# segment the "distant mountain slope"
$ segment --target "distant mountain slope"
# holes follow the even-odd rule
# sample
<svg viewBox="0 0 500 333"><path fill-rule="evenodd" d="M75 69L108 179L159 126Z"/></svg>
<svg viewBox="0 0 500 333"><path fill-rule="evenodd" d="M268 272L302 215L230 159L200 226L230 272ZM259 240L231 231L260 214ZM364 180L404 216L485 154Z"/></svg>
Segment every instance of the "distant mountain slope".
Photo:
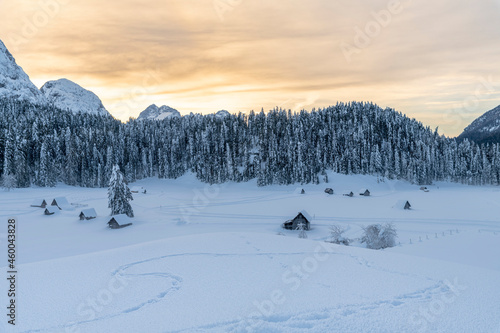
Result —
<svg viewBox="0 0 500 333"><path fill-rule="evenodd" d="M168 106L163 106L159 107L154 104L152 104L147 108L143 111L142 111L137 119L140 120L145 120L143 119L152 120L162 120L171 117L181 117L179 111Z"/></svg>
<svg viewBox="0 0 500 333"><path fill-rule="evenodd" d="M13 98L19 101L26 101L34 104L43 105L47 103L46 99L40 91L30 80L28 76L20 66L16 62L13 56L0 39L0 98Z"/></svg>
<svg viewBox="0 0 500 333"><path fill-rule="evenodd" d="M487 112L472 122L464 131L458 138L458 139L462 140L466 138L480 144L481 143L500 143L500 106L497 107Z"/></svg>
<svg viewBox="0 0 500 333"><path fill-rule="evenodd" d="M61 79L54 81L50 81L44 84L41 89L42 92L49 102L54 104L58 108L76 113L105 114L110 114L103 105L99 97L92 92L83 88L77 84L67 79Z"/></svg>

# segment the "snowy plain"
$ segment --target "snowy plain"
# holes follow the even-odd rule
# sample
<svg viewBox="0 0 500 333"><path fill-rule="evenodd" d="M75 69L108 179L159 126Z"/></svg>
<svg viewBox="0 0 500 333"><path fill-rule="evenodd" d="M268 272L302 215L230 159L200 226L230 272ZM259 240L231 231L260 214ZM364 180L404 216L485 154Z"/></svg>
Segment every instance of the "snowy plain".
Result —
<svg viewBox="0 0 500 333"><path fill-rule="evenodd" d="M116 230L108 229L107 189L91 189L59 185L54 188L32 188L0 193L0 217L5 221L0 231L1 267L5 273L7 260L6 243L7 219L14 216L18 222L18 316L15 328L1 320L0 332L493 332L500 333L500 188L492 186L479 187L437 182L425 193L407 182L388 180L379 183L376 177L329 174L329 184L257 187L255 181L208 186L187 175L175 180L146 179L129 185L146 187L147 193L134 194L132 226ZM336 224L348 228L347 236L355 240L362 236L362 225L392 222L398 230L397 247L378 251L364 248L356 241L351 247L328 243L330 226ZM302 210L306 210L313 218L307 239L298 239L298 231L283 230L280 225ZM62 196L79 207L44 216L43 209L29 206L36 199L50 200ZM82 208L96 208L98 218L81 222L77 217ZM2 304L7 304L7 280L1 279ZM358 195L360 188L368 188L372 194L369 198ZM410 201L412 210L404 210L395 203ZM333 187L334 195L324 193L325 187ZM341 195L351 191L355 194L352 198ZM306 194L298 194L297 188L305 189Z"/></svg>

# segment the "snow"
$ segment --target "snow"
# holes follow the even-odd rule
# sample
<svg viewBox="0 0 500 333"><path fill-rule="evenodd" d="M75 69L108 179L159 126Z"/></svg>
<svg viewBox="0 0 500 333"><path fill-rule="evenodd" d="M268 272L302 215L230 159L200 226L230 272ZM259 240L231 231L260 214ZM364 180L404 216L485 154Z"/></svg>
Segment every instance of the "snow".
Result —
<svg viewBox="0 0 500 333"><path fill-rule="evenodd" d="M40 207L45 203L46 205L46 201L43 199L34 199L31 204L32 207Z"/></svg>
<svg viewBox="0 0 500 333"><path fill-rule="evenodd" d="M154 103L147 108L143 111L142 111L137 119L140 120L146 119L149 120L162 120L171 117L179 117L181 116L179 112L177 110L167 106L165 106L157 107Z"/></svg>
<svg viewBox="0 0 500 333"><path fill-rule="evenodd" d="M305 210L301 210L300 212L309 222L313 223L313 217Z"/></svg>
<svg viewBox="0 0 500 333"><path fill-rule="evenodd" d="M113 215L110 220L114 219L119 225L123 225L131 222L131 219L125 214L119 214L117 215Z"/></svg>
<svg viewBox="0 0 500 333"><path fill-rule="evenodd" d="M47 100L40 91L30 80L28 76L17 63L2 41L0 39L0 98L13 98L20 101L26 101L32 103L32 104L43 105L47 104Z"/></svg>
<svg viewBox="0 0 500 333"><path fill-rule="evenodd" d="M459 138L466 138L471 139L475 141L480 141L494 134L499 132L500 126L500 105L495 108L485 113L476 119L469 125L465 128L462 134L460 134Z"/></svg>
<svg viewBox="0 0 500 333"><path fill-rule="evenodd" d="M59 208L56 206L47 206L44 211L45 213L54 214L58 212L59 212Z"/></svg>
<svg viewBox="0 0 500 333"><path fill-rule="evenodd" d="M148 188L148 196L138 196L131 202L136 217L119 223L133 222L133 226L117 230L108 229L107 190L59 185L55 188L29 188L0 193L0 215L5 222L8 217L18 218L19 317L14 331L1 321L0 332L330 332L500 332L500 260L495 259L500 251L500 188L491 186L480 187L443 183L427 186L431 191L425 194L418 186L399 181L377 182L376 177L329 174L330 183L335 185L336 193L349 193L351 188L368 188L373 192L369 201L359 195L351 198L338 194L324 196L325 184L303 186L307 195L294 195L295 186L256 187L256 181L209 186L199 182L190 174L174 180L145 179L132 185ZM352 247L328 243L330 226L336 224L346 228L346 236L352 239L361 237L363 225L392 222L398 231L398 247L378 251L364 248L356 241ZM28 207L33 199L64 196L74 203L95 207L103 215L83 223L74 212L62 210L57 215L43 216L41 210ZM298 231L281 229L281 224L304 209L314 216L307 239L298 239ZM393 209L394 203L403 198L413 205L412 210ZM7 239L6 228L1 228L0 239L3 248ZM0 290L7 290L6 279L1 279ZM6 293L2 293L2 305L7 303Z"/></svg>
<svg viewBox="0 0 500 333"><path fill-rule="evenodd" d="M92 92L83 88L77 84L67 79L60 79L55 81L49 81L42 86L41 90L48 100L51 103L59 109L66 110L76 113L85 113L105 115L109 115L108 111L106 110L98 96Z"/></svg>
<svg viewBox="0 0 500 333"><path fill-rule="evenodd" d="M138 186L134 186L129 190L133 193L145 193L146 189L144 187Z"/></svg>
<svg viewBox="0 0 500 333"><path fill-rule="evenodd" d="M97 217L97 214L94 208L89 208L81 210L81 214L84 214L85 217Z"/></svg>
<svg viewBox="0 0 500 333"><path fill-rule="evenodd" d="M56 206L60 209L67 210L73 210L74 208L75 207L71 206L66 197L55 197L51 203L52 206Z"/></svg>

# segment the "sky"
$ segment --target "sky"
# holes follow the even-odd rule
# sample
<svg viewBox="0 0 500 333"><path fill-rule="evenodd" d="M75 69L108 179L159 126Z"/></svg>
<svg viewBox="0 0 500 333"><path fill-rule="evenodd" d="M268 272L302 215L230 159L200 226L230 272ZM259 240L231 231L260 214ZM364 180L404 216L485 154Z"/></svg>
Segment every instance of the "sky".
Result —
<svg viewBox="0 0 500 333"><path fill-rule="evenodd" d="M67 78L96 93L110 113L122 120L135 117L150 104L165 105L175 108L182 113L210 113L225 109L233 113L266 110L276 107L295 110L319 108L350 101L371 101L383 107L390 107L420 121L447 136L457 136L475 118L500 104L500 0L400 0L153 0L149 1L127 0L104 2L100 0L0 0L0 37L34 83L40 88L46 81Z"/></svg>

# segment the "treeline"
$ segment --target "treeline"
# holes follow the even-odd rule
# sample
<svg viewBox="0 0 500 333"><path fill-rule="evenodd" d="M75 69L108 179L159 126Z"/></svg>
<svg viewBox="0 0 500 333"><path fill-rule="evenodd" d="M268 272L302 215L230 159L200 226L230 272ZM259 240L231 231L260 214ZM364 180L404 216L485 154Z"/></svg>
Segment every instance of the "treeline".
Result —
<svg viewBox="0 0 500 333"><path fill-rule="evenodd" d="M390 109L383 109L371 103L342 103L323 109L294 113L284 110L223 116L191 114L180 118L169 118L161 121L129 120L126 124L107 116L75 114L50 107L41 107L3 99L0 104L0 172L6 178L13 179L15 187L42 186L53 186L58 182L87 187L106 187L114 164L118 164L129 182L147 177L176 178L188 172L194 173L201 181L213 184L231 181L239 182L256 179L259 186L274 184L317 183L322 179L327 180L326 170L344 174L368 174L393 179L404 179L417 184L429 184L435 181L450 181L468 184L500 184L500 144L478 145L466 140L461 143L443 136L418 122Z"/></svg>

